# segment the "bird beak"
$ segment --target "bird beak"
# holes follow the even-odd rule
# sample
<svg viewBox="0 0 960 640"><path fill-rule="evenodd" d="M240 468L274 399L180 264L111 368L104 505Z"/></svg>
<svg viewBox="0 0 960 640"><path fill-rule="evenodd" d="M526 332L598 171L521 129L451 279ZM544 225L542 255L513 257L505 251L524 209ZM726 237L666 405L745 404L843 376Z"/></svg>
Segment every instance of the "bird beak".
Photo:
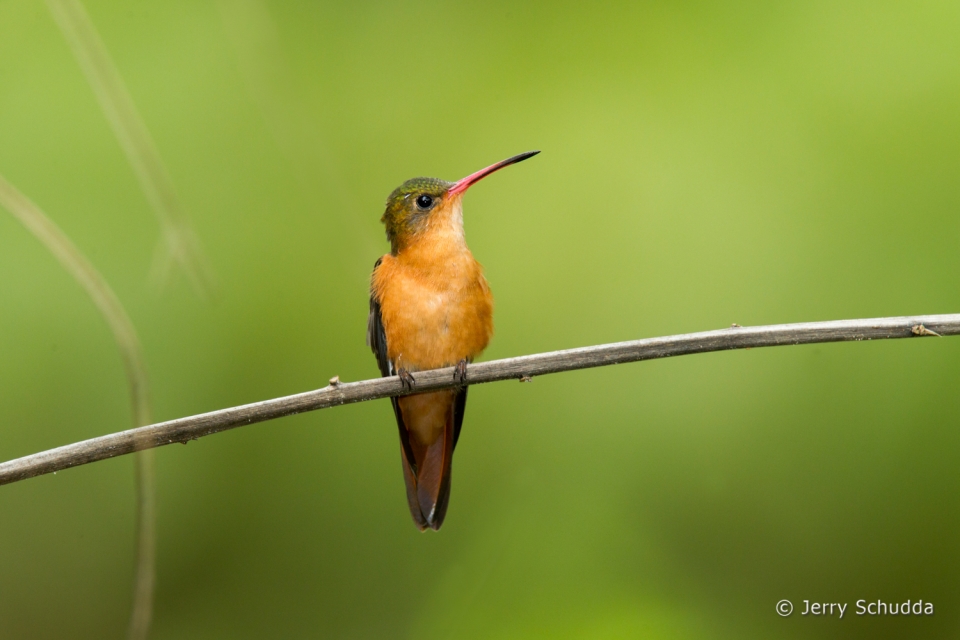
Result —
<svg viewBox="0 0 960 640"><path fill-rule="evenodd" d="M456 182L448 191L448 195L455 195L464 193L470 186L487 176L506 166L520 162L538 154L540 150L522 153L492 165L468 176Z"/></svg>

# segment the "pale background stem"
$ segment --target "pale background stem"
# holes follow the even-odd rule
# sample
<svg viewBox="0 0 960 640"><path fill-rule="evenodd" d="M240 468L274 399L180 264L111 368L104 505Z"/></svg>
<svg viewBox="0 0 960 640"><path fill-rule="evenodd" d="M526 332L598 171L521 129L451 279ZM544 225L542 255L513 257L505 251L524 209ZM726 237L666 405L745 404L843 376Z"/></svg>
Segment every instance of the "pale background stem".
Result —
<svg viewBox="0 0 960 640"><path fill-rule="evenodd" d="M175 189L154 142L104 44L80 0L48 0L47 4L94 93L136 176L142 190L161 225L161 242L165 249L156 253L153 274L160 280L165 279L172 260L180 265L196 290L204 297L210 297L214 287L213 275L185 210L176 194Z"/></svg>
<svg viewBox="0 0 960 640"><path fill-rule="evenodd" d="M148 384L142 351L134 326L119 300L101 275L57 225L35 204L0 175L0 206L6 209L30 231L58 260L67 272L71 274L87 293L110 328L121 354L130 391L133 423L136 428L152 422L149 405ZM151 617L155 574L154 563L155 555L153 451L139 451L136 458L137 494L137 553L133 611L131 617L130 638L141 639L146 637ZM134 444L136 450L149 448Z"/></svg>

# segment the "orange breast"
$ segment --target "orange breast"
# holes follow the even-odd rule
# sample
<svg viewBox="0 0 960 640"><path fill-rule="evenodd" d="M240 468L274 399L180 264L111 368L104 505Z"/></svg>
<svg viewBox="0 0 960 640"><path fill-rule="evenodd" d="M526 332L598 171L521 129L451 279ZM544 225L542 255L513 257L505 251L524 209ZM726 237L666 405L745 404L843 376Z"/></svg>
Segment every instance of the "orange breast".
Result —
<svg viewBox="0 0 960 640"><path fill-rule="evenodd" d="M398 256L386 255L373 275L372 289L380 304L389 357L396 367L412 371L456 365L461 359L473 359L483 351L492 336L492 297L480 266L467 250L428 259L416 252L402 253Z"/></svg>

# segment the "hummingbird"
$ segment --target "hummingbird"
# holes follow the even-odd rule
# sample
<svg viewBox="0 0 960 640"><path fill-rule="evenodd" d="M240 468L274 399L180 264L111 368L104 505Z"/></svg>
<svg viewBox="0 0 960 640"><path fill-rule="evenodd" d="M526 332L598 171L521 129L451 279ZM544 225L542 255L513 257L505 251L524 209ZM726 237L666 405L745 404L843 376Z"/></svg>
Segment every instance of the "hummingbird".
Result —
<svg viewBox="0 0 960 640"><path fill-rule="evenodd" d="M493 332L493 298L481 267L466 245L463 224L462 199L469 187L497 170L535 156L540 151L531 151L503 160L454 182L424 177L409 179L389 195L382 219L392 251L376 261L371 280L367 343L375 355L382 377L398 375L407 390L415 389L417 371L454 366L454 378L464 384L468 365L486 349ZM458 388L391 398L400 438L402 463L409 510L419 530L439 529L443 522L449 501L452 456L459 437L464 416L468 388L464 385Z"/></svg>

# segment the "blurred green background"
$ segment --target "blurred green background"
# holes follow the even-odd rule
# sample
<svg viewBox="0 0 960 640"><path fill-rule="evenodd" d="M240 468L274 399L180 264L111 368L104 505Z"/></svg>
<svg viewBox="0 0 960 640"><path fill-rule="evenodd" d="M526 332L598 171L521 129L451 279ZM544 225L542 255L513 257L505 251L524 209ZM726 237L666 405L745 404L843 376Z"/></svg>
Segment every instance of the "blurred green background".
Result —
<svg viewBox="0 0 960 640"><path fill-rule="evenodd" d="M161 289L149 280L159 226L81 70L43 2L4 0L0 2L0 172L44 208L102 271L129 310L144 343L157 420L318 388L334 375L354 381L378 374L364 341L369 271L387 247L379 220L386 195L406 178L424 174L452 180L520 151L542 149L542 155L483 182L465 200L466 235L497 296L496 333L485 359L727 326L959 311L960 305L960 5L950 2L542 3L213 2L85 3L159 148L219 280L218 296L205 304L178 273ZM813 638L956 637L960 623L960 338L805 346L701 355L474 387L456 459L450 512L441 533L418 534L406 510L395 423L386 400L349 406L248 427L157 452L159 558L154 638ZM0 638L114 638L125 634L131 596L134 535L133 460L123 457L0 488ZM126 380L111 335L85 295L32 236L0 211L0 460L129 427ZM855 617L850 610L857 599L934 602L934 617ZM799 616L803 599L851 603L843 620ZM799 611L782 620L773 609L779 599L791 598Z"/></svg>

